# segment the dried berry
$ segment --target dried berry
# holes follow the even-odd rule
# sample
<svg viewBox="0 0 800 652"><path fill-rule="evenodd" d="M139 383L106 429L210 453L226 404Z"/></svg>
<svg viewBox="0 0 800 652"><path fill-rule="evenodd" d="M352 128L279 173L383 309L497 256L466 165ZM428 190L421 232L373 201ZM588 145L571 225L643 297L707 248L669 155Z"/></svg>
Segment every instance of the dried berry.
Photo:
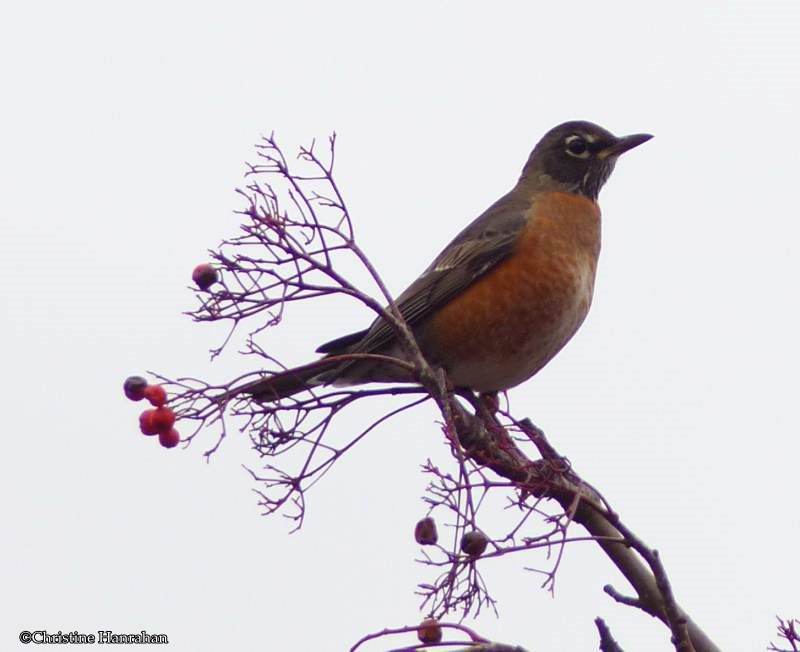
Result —
<svg viewBox="0 0 800 652"><path fill-rule="evenodd" d="M195 267L192 274L192 279L201 290L206 290L220 279L217 270L208 263L204 263Z"/></svg>
<svg viewBox="0 0 800 652"><path fill-rule="evenodd" d="M433 618L427 618L419 626L417 631L419 640L425 644L433 644L441 642L442 638L442 629L437 620Z"/></svg>
<svg viewBox="0 0 800 652"><path fill-rule="evenodd" d="M171 448L177 446L180 441L180 436L177 430L173 428L165 432L159 433L159 441L162 446L166 448Z"/></svg>
<svg viewBox="0 0 800 652"><path fill-rule="evenodd" d="M150 436L158 434L158 429L155 424L153 419L155 415L156 410L150 409L141 413L140 418L139 416L140 429L143 434Z"/></svg>
<svg viewBox="0 0 800 652"><path fill-rule="evenodd" d="M421 545L433 545L437 543L438 539L438 535L436 525L434 519L431 517L427 517L420 520L415 527L414 534L416 542Z"/></svg>
<svg viewBox="0 0 800 652"><path fill-rule="evenodd" d="M462 551L471 557L477 557L483 554L487 547L488 543L488 539L485 534L477 530L476 530L465 533L462 538L460 546Z"/></svg>
<svg viewBox="0 0 800 652"><path fill-rule="evenodd" d="M166 433L172 428L176 420L175 413L169 408L161 406L153 410L152 422L158 433Z"/></svg>
<svg viewBox="0 0 800 652"><path fill-rule="evenodd" d="M154 407L161 407L166 403L167 397L166 391L164 389L161 385L149 385L144 391L144 396Z"/></svg>
<svg viewBox="0 0 800 652"><path fill-rule="evenodd" d="M133 401L139 401L143 399L145 395L145 391L148 387L148 383L146 379L140 376L130 376L125 380L123 388L127 398Z"/></svg>

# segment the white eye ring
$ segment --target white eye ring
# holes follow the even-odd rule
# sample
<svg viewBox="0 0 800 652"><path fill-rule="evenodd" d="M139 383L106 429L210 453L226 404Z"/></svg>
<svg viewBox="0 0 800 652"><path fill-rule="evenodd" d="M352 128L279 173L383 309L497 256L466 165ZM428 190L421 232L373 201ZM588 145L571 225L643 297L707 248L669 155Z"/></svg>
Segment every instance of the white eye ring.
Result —
<svg viewBox="0 0 800 652"><path fill-rule="evenodd" d="M585 159L589 157L590 153L587 141L580 135L572 134L565 139L565 149L568 154L576 158Z"/></svg>

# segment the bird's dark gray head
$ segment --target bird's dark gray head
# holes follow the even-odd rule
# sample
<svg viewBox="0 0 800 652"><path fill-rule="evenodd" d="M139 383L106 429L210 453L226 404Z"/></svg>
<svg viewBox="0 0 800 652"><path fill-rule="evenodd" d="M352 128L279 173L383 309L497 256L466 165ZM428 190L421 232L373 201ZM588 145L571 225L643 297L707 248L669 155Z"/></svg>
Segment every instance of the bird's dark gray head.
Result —
<svg viewBox="0 0 800 652"><path fill-rule="evenodd" d="M585 121L570 121L557 126L546 133L533 150L523 170L521 181L549 187L561 188L596 200L600 190L612 172L617 158L623 153L649 140L652 136L648 134L637 134L621 137L617 137L598 125Z"/></svg>

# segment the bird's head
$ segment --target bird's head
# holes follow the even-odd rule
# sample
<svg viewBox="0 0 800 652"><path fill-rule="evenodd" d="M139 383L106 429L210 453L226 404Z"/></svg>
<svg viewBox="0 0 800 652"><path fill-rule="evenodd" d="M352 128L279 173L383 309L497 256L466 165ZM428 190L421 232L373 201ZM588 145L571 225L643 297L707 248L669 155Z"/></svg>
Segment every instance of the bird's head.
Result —
<svg viewBox="0 0 800 652"><path fill-rule="evenodd" d="M585 121L570 121L557 126L546 133L533 150L522 172L521 181L547 187L555 187L596 200L600 190L610 175L619 156L625 152L651 139L650 134L636 134L618 137L598 125Z"/></svg>

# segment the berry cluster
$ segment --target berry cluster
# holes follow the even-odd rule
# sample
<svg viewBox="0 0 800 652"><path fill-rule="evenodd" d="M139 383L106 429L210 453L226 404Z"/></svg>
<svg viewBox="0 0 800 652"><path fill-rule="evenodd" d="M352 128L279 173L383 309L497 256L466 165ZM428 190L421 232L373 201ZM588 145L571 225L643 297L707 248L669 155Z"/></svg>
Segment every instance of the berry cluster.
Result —
<svg viewBox="0 0 800 652"><path fill-rule="evenodd" d="M488 537L482 532L478 530L465 531L460 542L461 551L471 558L476 558L481 556L485 551L488 545L489 541ZM436 524L432 517L426 517L417 522L414 532L414 536L417 543L421 545L436 545L438 541L438 534Z"/></svg>
<svg viewBox="0 0 800 652"><path fill-rule="evenodd" d="M166 448L174 448L180 441L180 435L174 427L176 416L173 410L166 406L167 398L166 390L160 385L149 385L145 378L138 376L131 376L124 381L124 392L127 398L133 401L140 401L146 398L154 408L143 411L139 418L140 431L147 436L158 435L160 444ZM192 279L201 291L205 291L219 281L219 274L213 266L206 262L195 267L192 274Z"/></svg>
<svg viewBox="0 0 800 652"><path fill-rule="evenodd" d="M139 376L131 376L126 379L123 386L126 397L134 402L147 399L154 408L143 411L139 418L140 429L143 434L150 436L158 435L160 444L166 448L175 447L180 441L180 435L174 427L176 416L172 409L166 407L167 397L166 390L160 385L149 385L146 379Z"/></svg>

